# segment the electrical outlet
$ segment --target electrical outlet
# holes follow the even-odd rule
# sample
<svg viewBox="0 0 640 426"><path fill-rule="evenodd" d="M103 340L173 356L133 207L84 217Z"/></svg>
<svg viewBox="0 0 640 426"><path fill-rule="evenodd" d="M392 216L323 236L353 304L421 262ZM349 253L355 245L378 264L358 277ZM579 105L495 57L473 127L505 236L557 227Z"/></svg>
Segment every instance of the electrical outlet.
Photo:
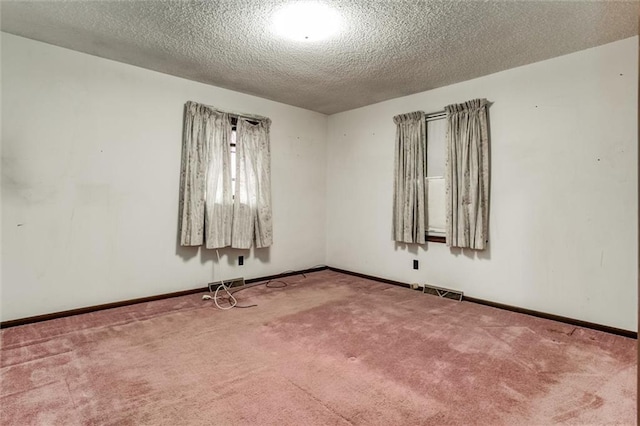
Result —
<svg viewBox="0 0 640 426"><path fill-rule="evenodd" d="M413 268L414 270L418 270L419 268L419 264L418 260L413 260Z"/></svg>
<svg viewBox="0 0 640 426"><path fill-rule="evenodd" d="M244 264L244 256L239 256L238 261L239 266L243 266Z"/></svg>

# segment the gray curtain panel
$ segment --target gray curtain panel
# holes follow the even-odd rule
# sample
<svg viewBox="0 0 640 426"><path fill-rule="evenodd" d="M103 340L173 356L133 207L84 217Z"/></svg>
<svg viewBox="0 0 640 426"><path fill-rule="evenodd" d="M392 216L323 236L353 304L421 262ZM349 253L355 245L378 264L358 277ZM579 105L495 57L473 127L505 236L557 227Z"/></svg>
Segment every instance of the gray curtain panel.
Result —
<svg viewBox="0 0 640 426"><path fill-rule="evenodd" d="M393 237L396 242L425 244L425 232L427 228L426 195L426 126L425 113L420 111L398 115L393 118L396 128L395 166L393 212Z"/></svg>
<svg viewBox="0 0 640 426"><path fill-rule="evenodd" d="M180 208L180 245L185 246L198 246L204 243L204 221L206 184L208 167L210 155L209 143L210 139L206 136L207 128L206 123L209 113L207 108L189 101L185 106L184 115L183 142L181 173Z"/></svg>
<svg viewBox="0 0 640 426"><path fill-rule="evenodd" d="M185 106L180 203L180 244L184 246L195 246L204 245L210 249L230 246L236 248L250 248L254 241L257 247L266 247L272 245L272 225L271 204L269 119L258 119L249 121L241 117L237 120L236 139L236 191L235 200L232 194L231 159L230 145L232 134L231 114L189 101Z"/></svg>
<svg viewBox="0 0 640 426"><path fill-rule="evenodd" d="M447 217L446 242L448 246L484 250L488 241L489 173L489 146L487 116L487 99L476 99L460 104L445 107L448 122L447 137L446 183L447 205Z"/></svg>
<svg viewBox="0 0 640 426"><path fill-rule="evenodd" d="M267 247L272 244L272 218L270 168L270 119L265 119L256 121L239 118L236 129L236 186L233 216L232 247L239 248L250 248L254 240L257 248Z"/></svg>

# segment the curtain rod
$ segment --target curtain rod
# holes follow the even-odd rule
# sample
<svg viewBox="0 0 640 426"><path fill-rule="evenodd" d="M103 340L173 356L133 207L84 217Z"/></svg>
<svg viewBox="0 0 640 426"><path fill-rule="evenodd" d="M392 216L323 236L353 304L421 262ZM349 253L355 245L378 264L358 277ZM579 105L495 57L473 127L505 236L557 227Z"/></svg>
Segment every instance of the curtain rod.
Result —
<svg viewBox="0 0 640 426"><path fill-rule="evenodd" d="M442 110L444 111L440 111L432 113L426 114L426 121L432 121L446 118L446 111Z"/></svg>
<svg viewBox="0 0 640 426"><path fill-rule="evenodd" d="M232 117L239 118L243 118L251 120L271 120L267 117L257 115L242 113L233 112L229 111L224 111L226 112Z"/></svg>
<svg viewBox="0 0 640 426"><path fill-rule="evenodd" d="M224 111L210 105L202 104L203 105L216 111L226 113L230 115L232 117L239 118L243 118L253 120L271 120L267 117L261 116L259 115L242 113L230 111Z"/></svg>

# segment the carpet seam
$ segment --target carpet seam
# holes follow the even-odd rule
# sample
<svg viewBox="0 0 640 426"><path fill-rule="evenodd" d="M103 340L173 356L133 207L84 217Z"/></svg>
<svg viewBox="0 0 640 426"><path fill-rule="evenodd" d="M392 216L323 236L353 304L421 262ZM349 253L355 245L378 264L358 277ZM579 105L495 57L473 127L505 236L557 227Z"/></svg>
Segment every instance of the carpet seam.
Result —
<svg viewBox="0 0 640 426"><path fill-rule="evenodd" d="M349 424L353 426L355 424L351 420L339 413L329 406L323 403L322 401L307 390L303 388L288 378L284 377L288 382L303 392L326 409L328 411L338 416Z"/></svg>

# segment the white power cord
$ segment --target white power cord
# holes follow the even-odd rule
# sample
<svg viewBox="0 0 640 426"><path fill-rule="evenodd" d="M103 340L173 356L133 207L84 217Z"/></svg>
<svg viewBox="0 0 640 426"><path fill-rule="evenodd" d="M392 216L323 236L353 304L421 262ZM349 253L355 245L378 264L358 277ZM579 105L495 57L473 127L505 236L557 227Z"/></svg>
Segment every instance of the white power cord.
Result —
<svg viewBox="0 0 640 426"><path fill-rule="evenodd" d="M220 283L213 292L211 286L213 283L209 283L209 291L213 293L213 297L209 295L204 295L203 300L213 299L216 307L222 310L229 310L233 308L237 305L237 300L229 290L229 287L226 286L223 280L220 280ZM223 299L230 304L227 306L221 306L218 299ZM216 248L216 252L219 266L221 264L220 259L219 252ZM221 296L218 295L221 290L225 292L227 297Z"/></svg>
<svg viewBox="0 0 640 426"><path fill-rule="evenodd" d="M215 290L213 298L214 302L219 309L224 310L228 310L233 308L237 305L237 301L233 294L229 292L228 287L222 282ZM218 293L222 288L228 297L224 299L231 303L224 307L220 305L218 301L219 298Z"/></svg>
<svg viewBox="0 0 640 426"><path fill-rule="evenodd" d="M235 307L242 308L250 308L258 305L239 306L237 300L233 295L235 292L263 285L267 288L276 289L280 289L287 287L287 283L281 280L271 279L265 282L250 285L246 285L232 293L229 291L229 287L224 283L224 280L220 280L220 283L214 291L212 287L216 282L209 283L208 286L210 294L206 294L202 296L202 300L209 300L213 299L217 308L223 310L229 310ZM282 274L294 273L299 272L305 279L306 277L305 273L293 270L286 270ZM222 299L230 304L227 306L221 306L217 300ZM218 265L220 265L220 259L219 252L216 248L216 253L218 260ZM228 297L220 296L218 295L220 291L224 291ZM314 269L320 267L325 267L325 265L316 265L309 269ZM281 283L277 286L269 285L273 283Z"/></svg>

